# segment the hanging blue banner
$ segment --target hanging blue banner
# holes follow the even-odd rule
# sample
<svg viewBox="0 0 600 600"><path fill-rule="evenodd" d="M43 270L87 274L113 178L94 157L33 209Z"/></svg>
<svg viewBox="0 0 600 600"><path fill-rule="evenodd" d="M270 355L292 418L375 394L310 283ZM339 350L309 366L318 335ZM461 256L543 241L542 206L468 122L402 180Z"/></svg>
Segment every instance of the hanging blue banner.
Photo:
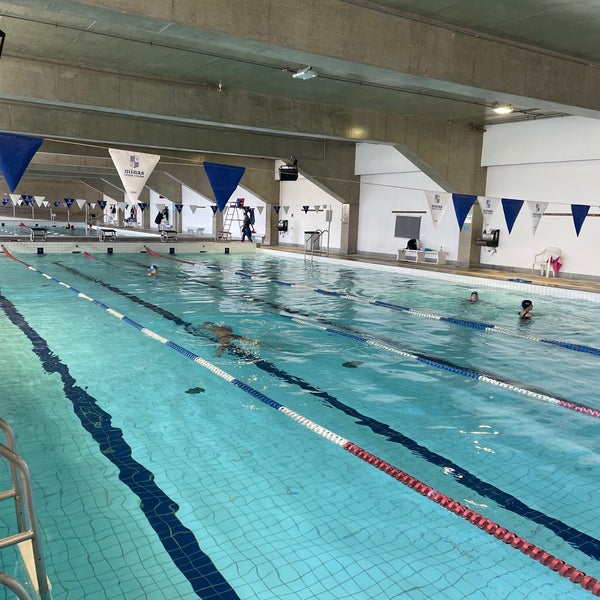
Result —
<svg viewBox="0 0 600 600"><path fill-rule="evenodd" d="M183 204L174 204L174 206L178 213L181 213L183 206Z"/></svg>
<svg viewBox="0 0 600 600"><path fill-rule="evenodd" d="M145 203L139 203L138 201L138 205L142 212L143 213L148 206L148 204L144 202Z"/></svg>
<svg viewBox="0 0 600 600"><path fill-rule="evenodd" d="M3 198L2 203L2 204L6 206L10 201L10 199L8 198Z"/></svg>
<svg viewBox="0 0 600 600"><path fill-rule="evenodd" d="M524 201L515 199L509 199L501 198L505 219L507 226L509 234L511 233L513 227L517 217L523 205Z"/></svg>
<svg viewBox="0 0 600 600"><path fill-rule="evenodd" d="M61 202L59 201L55 201L54 203L54 207L59 207L61 206Z"/></svg>
<svg viewBox="0 0 600 600"><path fill-rule="evenodd" d="M8 185L11 192L14 192L25 171L31 160L43 142L42 138L20 135L0 133L0 169Z"/></svg>
<svg viewBox="0 0 600 600"><path fill-rule="evenodd" d="M582 225L586 218L590 208L590 206L586 205L571 204L572 215L577 236L578 238Z"/></svg>
<svg viewBox="0 0 600 600"><path fill-rule="evenodd" d="M99 200L98 203L99 206L101 210L104 210L106 207L107 202L103 200Z"/></svg>
<svg viewBox="0 0 600 600"><path fill-rule="evenodd" d="M237 187L245 171L245 167L234 166L208 162L204 161L204 168L214 193L218 208L222 212L231 196Z"/></svg>
<svg viewBox="0 0 600 600"><path fill-rule="evenodd" d="M279 214L281 207L282 206L274 206L273 209L275 210L276 214Z"/></svg>
<svg viewBox="0 0 600 600"><path fill-rule="evenodd" d="M218 210L218 206L216 205L211 205L210 209L211 208L213 212L213 214L216 214L217 210Z"/></svg>
<svg viewBox="0 0 600 600"><path fill-rule="evenodd" d="M72 198L64 198L64 201L68 209L70 209L75 200Z"/></svg>
<svg viewBox="0 0 600 600"><path fill-rule="evenodd" d="M304 204L302 208L305 213L306 215L309 209L309 206Z"/></svg>
<svg viewBox="0 0 600 600"><path fill-rule="evenodd" d="M452 196L455 212L459 228L461 231L466 218L473 205L477 199L477 196L453 193Z"/></svg>

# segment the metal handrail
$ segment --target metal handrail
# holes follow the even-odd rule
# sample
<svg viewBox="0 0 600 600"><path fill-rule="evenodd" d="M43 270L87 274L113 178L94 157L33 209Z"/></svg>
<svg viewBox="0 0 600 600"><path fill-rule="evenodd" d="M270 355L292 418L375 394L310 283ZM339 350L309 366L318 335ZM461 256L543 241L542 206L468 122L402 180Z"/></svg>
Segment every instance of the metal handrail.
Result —
<svg viewBox="0 0 600 600"><path fill-rule="evenodd" d="M9 425L4 420L0 418L0 428L5 434L7 445L0 443L0 456L8 461L10 465L12 481L12 488L1 493L0 499L14 498L18 529L18 533L13 534L0 539L0 548L5 548L26 541L31 541L31 547L33 555L36 580L38 592L42 600L49 600L49 586L39 538L39 532L31 490L31 478L28 464L14 451L15 443L15 437ZM0 583L7 586L20 598L29 599L29 596L19 596L22 586L6 574L4 577L0 577ZM13 589L15 582L18 586Z"/></svg>
<svg viewBox="0 0 600 600"><path fill-rule="evenodd" d="M31 595L27 591L18 581L7 574L3 572L0 572L0 584L7 588L14 593L18 600L32 600Z"/></svg>
<svg viewBox="0 0 600 600"><path fill-rule="evenodd" d="M324 254L323 253L321 241L324 235L327 234L327 245L325 253L326 256L329 256L329 229L325 230L318 230L311 232L309 236L305 239L304 252L305 260L308 252L310 252L311 261L316 251L320 255ZM315 250L316 246L318 246L319 250Z"/></svg>

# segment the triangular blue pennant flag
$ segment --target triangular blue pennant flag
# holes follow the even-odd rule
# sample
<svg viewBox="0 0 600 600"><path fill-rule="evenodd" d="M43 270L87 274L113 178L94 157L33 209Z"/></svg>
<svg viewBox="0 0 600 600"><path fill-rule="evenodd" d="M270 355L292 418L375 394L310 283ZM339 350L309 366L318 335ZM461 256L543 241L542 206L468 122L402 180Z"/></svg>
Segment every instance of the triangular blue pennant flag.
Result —
<svg viewBox="0 0 600 600"><path fill-rule="evenodd" d="M505 219L507 226L509 234L511 233L513 227L517 217L524 203L524 200L509 199L501 198Z"/></svg>
<svg viewBox="0 0 600 600"><path fill-rule="evenodd" d="M11 192L14 192L31 160L43 142L42 138L20 135L0 133L0 169L8 185Z"/></svg>
<svg viewBox="0 0 600 600"><path fill-rule="evenodd" d="M55 201L54 204L55 207L59 207L61 206L61 202L59 201Z"/></svg>
<svg viewBox="0 0 600 600"><path fill-rule="evenodd" d="M183 206L183 204L174 204L174 206L178 213L181 213Z"/></svg>
<svg viewBox="0 0 600 600"><path fill-rule="evenodd" d="M148 204L144 202L140 203L138 203L138 205L142 212L143 213L148 206Z"/></svg>
<svg viewBox="0 0 600 600"><path fill-rule="evenodd" d="M282 206L274 206L273 209L275 210L276 214L279 214L281 207Z"/></svg>
<svg viewBox="0 0 600 600"><path fill-rule="evenodd" d="M459 227L461 231L466 218L473 205L478 197L473 195L457 194L452 193L452 197L454 205L455 213Z"/></svg>
<svg viewBox="0 0 600 600"><path fill-rule="evenodd" d="M75 200L72 198L64 198L64 202L69 210L72 206Z"/></svg>
<svg viewBox="0 0 600 600"><path fill-rule="evenodd" d="M586 218L590 208L590 206L586 205L571 204L572 215L577 236L578 238L582 225Z"/></svg>
<svg viewBox="0 0 600 600"><path fill-rule="evenodd" d="M3 198L2 203L2 204L6 206L10 201L10 199L8 198Z"/></svg>
<svg viewBox="0 0 600 600"><path fill-rule="evenodd" d="M309 206L307 205L303 205L302 209L303 209L305 213L306 215L309 209Z"/></svg>
<svg viewBox="0 0 600 600"><path fill-rule="evenodd" d="M222 212L231 196L237 187L245 171L245 167L234 166L208 162L204 161L204 167L216 199L218 208Z"/></svg>
<svg viewBox="0 0 600 600"><path fill-rule="evenodd" d="M215 215L218 209L218 206L216 205L211 205L210 209L211 208L213 212L213 215Z"/></svg>
<svg viewBox="0 0 600 600"><path fill-rule="evenodd" d="M104 210L106 208L107 202L103 200L99 200L98 203L99 206L101 210Z"/></svg>

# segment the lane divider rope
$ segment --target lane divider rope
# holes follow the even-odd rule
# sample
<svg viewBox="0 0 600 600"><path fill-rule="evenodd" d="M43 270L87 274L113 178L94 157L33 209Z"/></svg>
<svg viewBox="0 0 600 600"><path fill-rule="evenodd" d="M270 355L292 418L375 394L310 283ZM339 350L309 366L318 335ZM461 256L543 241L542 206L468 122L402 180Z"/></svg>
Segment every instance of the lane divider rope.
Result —
<svg viewBox="0 0 600 600"><path fill-rule="evenodd" d="M375 467L415 491L503 542L513 547L596 596L600 596L600 581L564 561L480 514L465 505L438 491L343 437L323 427L272 399L183 347L152 331L69 285L41 271L12 255L7 249L2 249L8 257L56 284L63 286L80 298L87 300L151 338L162 343L264 403L320 436L337 445L368 464Z"/></svg>

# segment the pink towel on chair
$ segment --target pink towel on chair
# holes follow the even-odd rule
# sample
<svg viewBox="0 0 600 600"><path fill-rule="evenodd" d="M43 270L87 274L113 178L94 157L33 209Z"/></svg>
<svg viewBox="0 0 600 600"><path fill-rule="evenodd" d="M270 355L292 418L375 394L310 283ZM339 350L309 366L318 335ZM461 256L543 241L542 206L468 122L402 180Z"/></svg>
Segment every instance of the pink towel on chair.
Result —
<svg viewBox="0 0 600 600"><path fill-rule="evenodd" d="M551 256L550 259L550 263L555 274L559 271L562 266L562 264L560 260L560 256L556 256L556 257Z"/></svg>

